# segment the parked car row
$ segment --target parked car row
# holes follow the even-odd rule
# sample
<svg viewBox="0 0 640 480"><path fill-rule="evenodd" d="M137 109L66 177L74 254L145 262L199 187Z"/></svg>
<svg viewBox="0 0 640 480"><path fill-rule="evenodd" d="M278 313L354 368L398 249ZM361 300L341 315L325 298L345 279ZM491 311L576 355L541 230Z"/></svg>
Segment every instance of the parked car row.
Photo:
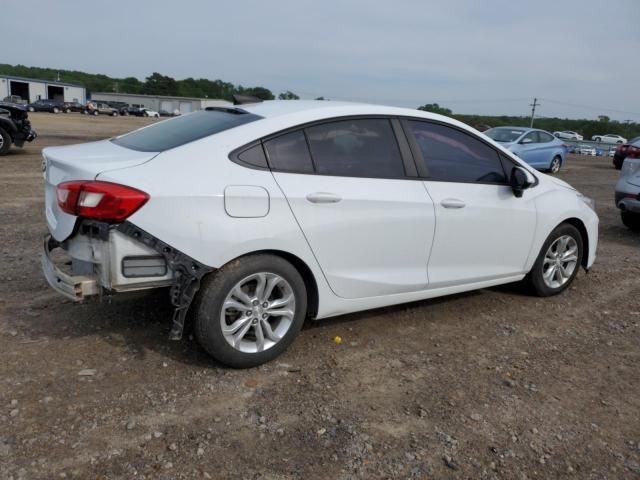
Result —
<svg viewBox="0 0 640 480"><path fill-rule="evenodd" d="M153 117L158 118L161 116L173 116L180 113L161 112L158 112L149 108L143 107L136 107L120 102L111 102L89 101L85 104L77 102L62 102L54 100L40 99L25 106L29 112L38 112L63 113L79 112L90 115L105 115L116 116L120 115L127 116Z"/></svg>

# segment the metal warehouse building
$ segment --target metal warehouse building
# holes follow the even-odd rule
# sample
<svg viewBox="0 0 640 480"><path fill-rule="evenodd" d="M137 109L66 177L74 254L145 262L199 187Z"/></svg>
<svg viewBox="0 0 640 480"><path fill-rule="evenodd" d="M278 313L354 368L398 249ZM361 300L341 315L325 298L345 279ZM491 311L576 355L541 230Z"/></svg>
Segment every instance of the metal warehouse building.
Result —
<svg viewBox="0 0 640 480"><path fill-rule="evenodd" d="M173 113L177 111L183 114L203 109L212 106L227 106L232 104L224 100L206 99L174 96L161 96L133 94L102 92L92 94L91 99L96 101L115 102L122 102L135 107L144 107L158 112L163 111Z"/></svg>
<svg viewBox="0 0 640 480"><path fill-rule="evenodd" d="M0 100L12 95L18 96L29 102L33 102L40 99L46 99L60 101L75 102L86 103L86 91L85 87L79 85L61 82L2 75L0 73Z"/></svg>

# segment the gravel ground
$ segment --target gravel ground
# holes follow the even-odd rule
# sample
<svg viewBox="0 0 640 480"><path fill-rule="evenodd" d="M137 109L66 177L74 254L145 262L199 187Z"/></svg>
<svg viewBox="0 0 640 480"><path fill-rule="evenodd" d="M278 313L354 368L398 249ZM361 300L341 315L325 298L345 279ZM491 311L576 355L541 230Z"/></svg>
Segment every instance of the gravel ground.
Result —
<svg viewBox="0 0 640 480"><path fill-rule="evenodd" d="M596 199L601 220L599 256L590 274L581 272L571 288L560 296L541 300L509 286L329 319L304 329L290 350L273 363L243 372L217 366L190 337L178 343L166 339L171 308L165 295L74 305L51 291L40 273L39 250L45 227L40 149L46 147L113 135L155 121L141 118L88 118L78 114L32 114L33 121L41 136L32 144L0 159L0 240L0 479L176 479L209 478L259 479L444 478L498 479L557 478L602 479L640 478L640 237L623 228L612 200L616 175L609 158L571 157L559 176Z"/></svg>

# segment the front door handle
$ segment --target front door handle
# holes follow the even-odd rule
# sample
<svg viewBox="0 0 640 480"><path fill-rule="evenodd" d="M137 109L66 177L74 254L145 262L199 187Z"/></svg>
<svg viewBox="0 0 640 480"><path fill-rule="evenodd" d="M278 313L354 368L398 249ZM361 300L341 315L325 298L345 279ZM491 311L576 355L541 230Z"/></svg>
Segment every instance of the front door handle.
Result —
<svg viewBox="0 0 640 480"><path fill-rule="evenodd" d="M442 199L441 204L444 208L453 209L457 209L464 208L466 204L465 203L464 201L458 199L452 198Z"/></svg>
<svg viewBox="0 0 640 480"><path fill-rule="evenodd" d="M336 203L341 202L342 198L336 194L324 192L314 192L316 193L311 193L306 196L307 200L312 203L316 204L327 203Z"/></svg>

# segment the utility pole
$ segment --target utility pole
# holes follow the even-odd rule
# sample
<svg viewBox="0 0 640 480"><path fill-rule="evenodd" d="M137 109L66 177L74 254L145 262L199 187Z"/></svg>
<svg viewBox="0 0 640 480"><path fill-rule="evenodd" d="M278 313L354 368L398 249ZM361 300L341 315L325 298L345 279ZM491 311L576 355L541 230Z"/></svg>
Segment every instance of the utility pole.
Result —
<svg viewBox="0 0 640 480"><path fill-rule="evenodd" d="M536 107L540 105L537 101L537 98L534 98L534 102L531 104L529 105L532 107L531 116L530 126L532 129L534 120L535 112Z"/></svg>

